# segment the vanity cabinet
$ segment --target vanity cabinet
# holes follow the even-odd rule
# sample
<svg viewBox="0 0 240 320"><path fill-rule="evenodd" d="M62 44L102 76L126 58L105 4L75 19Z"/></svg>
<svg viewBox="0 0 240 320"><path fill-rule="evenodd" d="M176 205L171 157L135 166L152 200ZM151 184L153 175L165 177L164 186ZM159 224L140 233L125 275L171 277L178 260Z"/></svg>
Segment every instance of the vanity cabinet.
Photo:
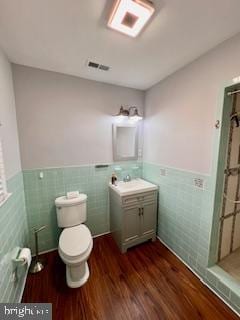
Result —
<svg viewBox="0 0 240 320"><path fill-rule="evenodd" d="M129 247L136 245L150 239L155 242L156 236L157 214L157 190L126 196L121 196L111 188L109 188L110 192L110 228L112 234L122 253L126 252Z"/></svg>

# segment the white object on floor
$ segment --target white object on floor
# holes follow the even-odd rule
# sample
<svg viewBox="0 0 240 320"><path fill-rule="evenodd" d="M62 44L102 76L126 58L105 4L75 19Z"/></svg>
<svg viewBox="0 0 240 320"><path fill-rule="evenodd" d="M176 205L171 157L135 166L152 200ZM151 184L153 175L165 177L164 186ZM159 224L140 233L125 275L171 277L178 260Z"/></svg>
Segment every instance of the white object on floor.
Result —
<svg viewBox="0 0 240 320"><path fill-rule="evenodd" d="M89 277L89 270L87 262L92 250L93 242L90 230L83 224L86 220L87 214L86 204L87 200L87 196L83 194L79 194L79 197L71 199L67 199L67 197L60 197L55 200L55 204L57 209L57 216L58 226L64 229L60 236L58 249L59 255L66 265L66 277L67 285L72 288L77 288L86 283Z"/></svg>
<svg viewBox="0 0 240 320"><path fill-rule="evenodd" d="M23 265L27 264L28 267L28 269L31 263L32 258L31 257L31 250L28 248L24 248L22 249L21 250L17 259L15 259L15 263L16 262L22 263L20 264Z"/></svg>

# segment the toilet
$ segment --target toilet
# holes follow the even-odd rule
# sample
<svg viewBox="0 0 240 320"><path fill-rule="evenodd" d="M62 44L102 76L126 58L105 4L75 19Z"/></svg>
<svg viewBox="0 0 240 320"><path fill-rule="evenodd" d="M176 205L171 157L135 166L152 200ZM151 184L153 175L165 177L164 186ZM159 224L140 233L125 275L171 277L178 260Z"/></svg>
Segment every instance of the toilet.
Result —
<svg viewBox="0 0 240 320"><path fill-rule="evenodd" d="M91 233L87 226L83 224L86 220L87 214L87 196L84 194L79 194L79 196L75 198L69 199L65 196L60 197L55 200L58 226L64 230L60 234L58 249L59 255L64 263L66 264L66 279L67 285L71 288L76 288L80 287L86 283L89 277L89 269L87 261L91 253L93 245Z"/></svg>

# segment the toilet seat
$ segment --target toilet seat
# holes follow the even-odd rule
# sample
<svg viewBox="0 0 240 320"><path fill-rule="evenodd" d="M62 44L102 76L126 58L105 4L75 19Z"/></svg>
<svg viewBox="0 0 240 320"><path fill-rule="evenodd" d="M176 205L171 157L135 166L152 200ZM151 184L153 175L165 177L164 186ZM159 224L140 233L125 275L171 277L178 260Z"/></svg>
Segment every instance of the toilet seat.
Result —
<svg viewBox="0 0 240 320"><path fill-rule="evenodd" d="M84 259L88 255L89 255L92 249L93 243L91 234L88 228L83 224L67 228L63 230L60 236L59 241L59 253L63 260L69 262L76 263Z"/></svg>

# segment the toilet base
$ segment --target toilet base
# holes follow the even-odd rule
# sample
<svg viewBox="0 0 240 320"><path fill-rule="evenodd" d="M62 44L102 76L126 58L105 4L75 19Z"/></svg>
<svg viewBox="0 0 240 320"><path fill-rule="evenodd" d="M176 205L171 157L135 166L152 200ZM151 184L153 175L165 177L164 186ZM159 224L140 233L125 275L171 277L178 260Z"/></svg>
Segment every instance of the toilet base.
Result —
<svg viewBox="0 0 240 320"><path fill-rule="evenodd" d="M78 288L84 285L87 281L89 277L90 272L89 271L88 263L87 262L83 262L79 267L79 265L76 267L66 265L66 277L67 285L71 288Z"/></svg>

